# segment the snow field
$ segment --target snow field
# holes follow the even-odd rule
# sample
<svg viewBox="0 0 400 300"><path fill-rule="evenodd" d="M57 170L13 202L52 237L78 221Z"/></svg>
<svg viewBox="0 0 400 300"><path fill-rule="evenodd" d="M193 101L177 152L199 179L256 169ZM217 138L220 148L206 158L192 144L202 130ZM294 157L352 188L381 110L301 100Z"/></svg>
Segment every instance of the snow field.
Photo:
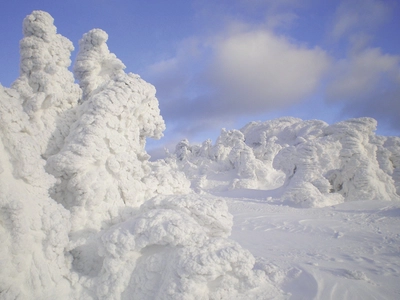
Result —
<svg viewBox="0 0 400 300"><path fill-rule="evenodd" d="M234 224L231 237L240 242L242 246L250 250L257 259L256 266L267 271L271 280L284 291L291 294L290 299L397 299L400 294L400 289L398 285L400 274L400 206L398 202L390 203L383 201L359 201L349 202L329 207L305 209L292 208L287 206L271 205L261 200L245 198L227 198L227 202L234 217Z"/></svg>

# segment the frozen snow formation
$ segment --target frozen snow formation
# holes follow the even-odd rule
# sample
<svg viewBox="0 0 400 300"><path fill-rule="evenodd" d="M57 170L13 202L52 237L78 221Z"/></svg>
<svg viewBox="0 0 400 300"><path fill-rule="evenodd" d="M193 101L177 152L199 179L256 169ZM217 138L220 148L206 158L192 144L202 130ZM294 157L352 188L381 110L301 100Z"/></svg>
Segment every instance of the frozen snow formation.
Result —
<svg viewBox="0 0 400 300"><path fill-rule="evenodd" d="M47 12L35 11L23 21L24 37L21 42L21 75L10 88L0 87L0 299L284 299L284 294L272 284L266 272L255 269L255 259L250 253L228 237L232 227L232 218L224 201L215 196L192 193L189 181L173 159L150 162L145 147L147 137L160 138L165 126L159 110L154 87L136 75L124 73L124 64L107 48L107 33L97 28L83 35L74 68L74 75L69 71L72 43L58 33L51 17ZM250 172L244 155L242 162L242 173ZM377 142L385 155L390 155L384 143Z"/></svg>
<svg viewBox="0 0 400 300"><path fill-rule="evenodd" d="M149 155L144 151L146 137L160 138L165 127L164 122L160 115L154 87L136 75L123 72L124 64L108 51L106 43L107 35L103 30L94 29L83 36L74 69L84 94L80 105L76 108L78 119L71 126L71 134L65 139L63 148L47 160L47 170L56 177L59 181L52 192L55 199L73 212L73 228L78 231L84 228L100 229L105 221L100 215L108 215L110 224L120 220L120 210L127 205L137 207L146 199L150 198L161 191L166 194L174 194L188 191L186 180L180 173L169 175L167 171L160 179L152 173L152 166L148 161Z"/></svg>
<svg viewBox="0 0 400 300"><path fill-rule="evenodd" d="M68 69L71 63L70 55L74 48L72 42L66 38L56 33L56 28L53 24L53 18L45 12L36 12L24 18L23 27L24 38L20 42L21 61L20 66L20 77L13 83L12 88L18 92L23 109L29 120L30 125L27 129L34 136L41 155L48 156L55 153L62 147L63 141L69 132L69 127L75 119L75 107L81 93L78 85L74 83L74 76Z"/></svg>
<svg viewBox="0 0 400 300"><path fill-rule="evenodd" d="M287 117L263 122L251 122L240 130L222 130L221 134L214 146L209 140L200 145L190 145L186 139L177 145L174 156L178 164L191 180L193 189L199 192L220 192L224 190L241 188L265 190L265 195L269 200L299 207L320 207L348 201L363 200L400 200L399 191L400 181L399 172L400 138L377 136L374 133L377 123L374 119L368 118L351 119L331 125L317 120L304 121L300 119Z"/></svg>

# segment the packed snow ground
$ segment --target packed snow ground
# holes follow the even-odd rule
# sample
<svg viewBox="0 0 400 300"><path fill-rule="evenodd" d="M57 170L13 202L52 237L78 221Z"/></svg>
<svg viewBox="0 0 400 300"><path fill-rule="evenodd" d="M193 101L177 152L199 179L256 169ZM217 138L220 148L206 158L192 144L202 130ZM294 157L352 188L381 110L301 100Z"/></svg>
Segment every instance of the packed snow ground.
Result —
<svg viewBox="0 0 400 300"><path fill-rule="evenodd" d="M262 197L252 198L225 198L234 217L234 224L231 238L237 241L257 258L257 266L267 271L272 281L284 291L291 294L291 299L398 299L400 295L400 210L400 204L377 201L360 201L350 202L331 207L302 209L285 206L268 204Z"/></svg>
<svg viewBox="0 0 400 300"><path fill-rule="evenodd" d="M58 33L50 15L41 11L35 11L23 21L20 76L10 88L0 87L0 299L323 299L398 299L400 295L400 138L375 136L376 121L369 118L353 119L330 125L318 120L306 121L290 117L262 122L253 122L239 130L222 130L217 142L206 141L201 145L191 145L186 139L177 145L176 151L163 160L151 162L145 148L146 138L160 138L165 127L155 95L155 88L137 75L124 72L125 65L107 48L107 34L98 28L90 31L81 38L73 73L68 70L73 43Z"/></svg>

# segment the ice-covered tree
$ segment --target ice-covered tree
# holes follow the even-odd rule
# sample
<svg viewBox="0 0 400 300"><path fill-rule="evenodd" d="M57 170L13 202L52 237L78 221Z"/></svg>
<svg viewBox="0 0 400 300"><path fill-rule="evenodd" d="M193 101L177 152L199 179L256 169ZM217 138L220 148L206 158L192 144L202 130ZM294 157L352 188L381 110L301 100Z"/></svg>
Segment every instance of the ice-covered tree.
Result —
<svg viewBox="0 0 400 300"><path fill-rule="evenodd" d="M73 75L68 69L71 63L70 55L74 48L72 42L58 33L53 23L54 19L47 13L42 11L35 11L23 20L23 31L24 37L20 43L21 62L20 67L20 77L13 83L12 88L18 91L24 112L28 115L30 126L26 127L35 139L37 144L40 148L40 154L45 157L58 152L69 132L70 126L75 119L75 107L81 95L81 91L76 83Z"/></svg>
<svg viewBox="0 0 400 300"><path fill-rule="evenodd" d="M198 145L191 145L187 140L177 145L176 151L177 163L194 182L198 191L212 191L216 181L220 189L234 188L263 189L268 190L280 187L274 194L275 201L298 207L320 207L348 201L363 200L399 200L399 137L380 137L375 135L376 121L370 118L352 119L328 126L324 121L312 120L304 121L300 119L286 117L262 122L251 122L239 130L223 130L214 145L209 142ZM219 173L217 182L215 173L217 169Z"/></svg>

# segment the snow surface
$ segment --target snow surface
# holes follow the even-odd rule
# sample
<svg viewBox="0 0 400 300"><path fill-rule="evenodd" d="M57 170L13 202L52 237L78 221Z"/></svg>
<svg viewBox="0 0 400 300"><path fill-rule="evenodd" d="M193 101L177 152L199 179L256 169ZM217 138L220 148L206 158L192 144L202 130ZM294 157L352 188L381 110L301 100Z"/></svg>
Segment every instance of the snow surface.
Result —
<svg viewBox="0 0 400 300"><path fill-rule="evenodd" d="M125 65L107 48L107 33L95 28L82 36L72 74L70 56L74 48L71 41L57 33L53 18L47 12L35 11L23 21L20 77L8 88L0 87L0 299L398 299L400 295L400 138L375 136L376 121L369 118L352 119L331 125L316 120L308 121L288 117L264 122L252 122L240 130L223 130L216 142L206 141L201 145L192 145L186 140L179 143L175 152L165 159L151 162L145 150L146 138L161 138L165 125L159 110L154 87L136 75L124 72Z"/></svg>

